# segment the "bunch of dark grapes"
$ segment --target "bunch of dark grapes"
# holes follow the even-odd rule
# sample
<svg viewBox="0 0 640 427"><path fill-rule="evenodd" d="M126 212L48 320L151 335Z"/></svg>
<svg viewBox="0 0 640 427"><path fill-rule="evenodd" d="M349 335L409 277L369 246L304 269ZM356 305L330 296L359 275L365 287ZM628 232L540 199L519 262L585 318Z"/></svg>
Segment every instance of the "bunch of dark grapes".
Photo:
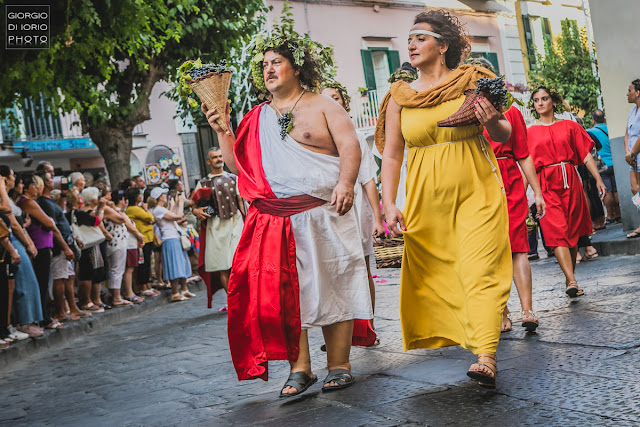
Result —
<svg viewBox="0 0 640 427"><path fill-rule="evenodd" d="M477 86L476 90L478 93L482 92L486 98L487 98L495 105L506 105L508 98L508 91L502 78L498 77L493 79L481 78L477 80Z"/></svg>
<svg viewBox="0 0 640 427"><path fill-rule="evenodd" d="M219 64L204 64L199 68L192 68L186 72L193 80L204 76L210 73L215 73L219 75L226 70L226 60L223 59Z"/></svg>

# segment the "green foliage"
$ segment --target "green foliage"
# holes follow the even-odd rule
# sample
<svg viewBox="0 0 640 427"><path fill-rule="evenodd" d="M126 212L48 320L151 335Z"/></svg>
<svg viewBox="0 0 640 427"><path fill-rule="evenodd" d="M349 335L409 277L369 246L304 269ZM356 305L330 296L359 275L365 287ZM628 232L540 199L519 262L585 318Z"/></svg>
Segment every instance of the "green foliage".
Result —
<svg viewBox="0 0 640 427"><path fill-rule="evenodd" d="M293 30L294 23L291 3L285 1L283 5L282 14L279 20L274 23L272 28L266 35L262 34L256 35L252 40L250 46L250 50L252 54L251 65L251 75L253 83L258 91L265 93L267 92L263 76L263 66L264 52L270 48L275 48L286 47L291 51L296 66L302 66L304 62L304 57L307 53L315 57L321 70L329 70L333 69L333 49L313 41L306 33L303 37ZM322 82L315 82L315 87L306 88L310 90L319 90Z"/></svg>
<svg viewBox="0 0 640 427"><path fill-rule="evenodd" d="M130 132L138 124L149 119L149 99L153 86L160 80L177 81L178 67L188 58L200 58L208 63L223 58L242 44L242 40L258 28L254 16L265 10L262 0L227 0L223 1L189 0L69 0L51 2L51 49L38 51L4 51L0 67L3 83L0 87L0 118L11 115L9 109L13 106L22 107L22 97L34 97L42 93L54 112L59 108L66 112L77 110L84 132L98 128L116 128ZM1 31L0 43L4 44L5 31ZM106 157L100 141L94 141Z"/></svg>
<svg viewBox="0 0 640 427"><path fill-rule="evenodd" d="M580 31L574 21L566 20L562 21L562 32L558 37L556 43L545 40L545 57L538 56L540 66L538 70L530 72L531 90L540 85L556 88L565 94L564 98L568 101L573 112L584 111L588 118L590 112L597 107L597 101L600 91L600 85L599 78L593 75L592 66L592 61L586 36L584 30Z"/></svg>

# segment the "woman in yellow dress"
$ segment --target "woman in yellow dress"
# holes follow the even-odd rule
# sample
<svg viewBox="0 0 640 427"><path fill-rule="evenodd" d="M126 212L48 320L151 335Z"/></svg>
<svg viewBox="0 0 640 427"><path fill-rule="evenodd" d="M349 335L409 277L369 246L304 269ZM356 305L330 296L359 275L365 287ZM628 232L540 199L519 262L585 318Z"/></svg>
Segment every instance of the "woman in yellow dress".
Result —
<svg viewBox="0 0 640 427"><path fill-rule="evenodd" d="M443 10L432 10L417 15L409 34L408 47L411 64L420 70L420 78L411 84L395 82L383 102L376 134L376 144L383 155L382 168L383 210L390 231L397 236L403 235L405 242L401 276L400 309L404 350L459 345L478 355L478 362L470 366L468 375L486 387L494 388L497 369L495 355L500 335L501 320L511 287L512 269L506 199L496 159L482 132L484 126L495 142L507 142L511 129L509 121L483 97L475 105L475 114L481 124L450 128L438 127L436 122L445 119L457 111L465 99L464 91L474 87L478 78L496 77L484 68L471 65L458 66L471 49L463 25ZM405 143L408 148L407 198L403 214L394 205Z"/></svg>

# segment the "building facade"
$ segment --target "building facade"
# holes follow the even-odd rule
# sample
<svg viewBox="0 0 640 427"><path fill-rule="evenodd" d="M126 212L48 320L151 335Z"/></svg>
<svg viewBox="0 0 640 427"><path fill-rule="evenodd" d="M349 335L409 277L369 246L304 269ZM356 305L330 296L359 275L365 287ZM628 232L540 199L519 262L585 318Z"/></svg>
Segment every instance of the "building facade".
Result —
<svg viewBox="0 0 640 427"><path fill-rule="evenodd" d="M0 134L0 142L4 148L0 152L0 164L8 165L18 173L33 170L38 162L44 160L51 162L55 169L66 175L74 171L89 172L96 177L106 174L104 161L97 148L88 135L82 133L77 113L52 115L40 100L27 100L23 111L15 110L16 115L20 121L19 131L12 131L7 122L3 122ZM176 117L176 104L161 94L169 89L168 83L161 81L154 86L150 99L150 111L151 119L140 124L134 129L132 137L133 142L130 163L132 176L138 175L145 176L145 166L158 162L153 157L153 147L166 146L181 159L181 176L187 189L194 186L194 182L201 177L200 161L196 143L196 127L190 123L185 123ZM28 156L33 160L27 167Z"/></svg>

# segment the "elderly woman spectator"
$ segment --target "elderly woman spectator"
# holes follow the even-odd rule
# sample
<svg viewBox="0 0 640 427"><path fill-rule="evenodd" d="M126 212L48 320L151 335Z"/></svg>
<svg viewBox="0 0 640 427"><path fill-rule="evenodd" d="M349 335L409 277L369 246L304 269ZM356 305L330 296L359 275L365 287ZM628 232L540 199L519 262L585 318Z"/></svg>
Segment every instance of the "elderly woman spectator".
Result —
<svg viewBox="0 0 640 427"><path fill-rule="evenodd" d="M78 282L79 298L81 309L94 313L102 313L107 306L101 300L100 296L101 284L106 278L106 261L98 244L82 250L78 266L78 272L77 276ZM68 196L68 213L71 224L75 223L79 226L86 226L100 228L104 215L105 199L100 197L100 191L94 187L89 187L84 189L80 196L75 192L70 192ZM79 207L81 197L85 205ZM107 241L111 237L107 234Z"/></svg>
<svg viewBox="0 0 640 427"><path fill-rule="evenodd" d="M25 192L15 204L31 217L31 222L26 229L35 245L37 250L37 254L32 262L40 290L41 303L43 316L43 323L47 329L62 329L63 324L49 316L48 309L48 299L49 293L48 286L51 270L54 235L56 241L63 249L65 256L68 260L73 260L73 254L70 250L52 218L48 216L36 201L41 196L44 189L44 181L36 175L27 175L24 179Z"/></svg>
<svg viewBox="0 0 640 427"><path fill-rule="evenodd" d="M14 316L18 326L17 330L32 337L38 337L43 335L43 329L35 324L43 320L42 309L38 284L31 262L30 257L35 257L38 252L33 242L24 228L24 214L11 198L7 198L13 212L8 216L10 220L12 233L11 242L23 261L17 267L15 273L15 288L13 292L13 300ZM13 170L7 166L0 164L0 175L8 190L12 192L17 179ZM5 197L0 196L3 202Z"/></svg>
<svg viewBox="0 0 640 427"><path fill-rule="evenodd" d="M187 219L170 212L166 207L168 190L156 187L151 192L151 197L157 201L157 205L151 212L155 218L161 235L162 245L163 273L164 278L170 280L172 291L171 301L183 301L189 298L190 293L187 286L186 280L191 274L191 269L187 251L183 249L180 239L180 235L177 227L178 223L184 223ZM181 292L179 292L179 283L181 288Z"/></svg>

